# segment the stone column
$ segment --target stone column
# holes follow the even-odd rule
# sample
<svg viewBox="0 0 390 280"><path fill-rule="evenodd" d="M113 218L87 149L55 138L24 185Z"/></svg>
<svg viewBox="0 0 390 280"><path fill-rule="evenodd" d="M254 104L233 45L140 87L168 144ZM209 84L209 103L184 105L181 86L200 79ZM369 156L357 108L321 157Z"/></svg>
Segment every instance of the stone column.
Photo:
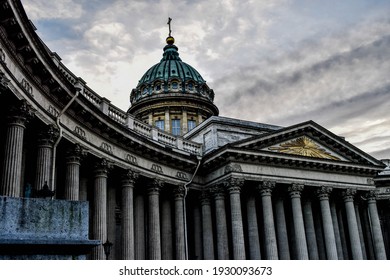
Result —
<svg viewBox="0 0 390 280"><path fill-rule="evenodd" d="M175 203L175 250L176 254L175 256L177 260L186 260L186 248L185 231L184 214L185 216L184 207L184 199L186 190L185 190L184 186L180 185L174 189Z"/></svg>
<svg viewBox="0 0 390 280"><path fill-rule="evenodd" d="M225 196L223 188L219 186L215 186L217 187L213 187L212 191L214 198L215 203L216 219L217 241L217 255L219 260L228 260L229 258L228 240L227 225L226 215L225 202Z"/></svg>
<svg viewBox="0 0 390 280"><path fill-rule="evenodd" d="M371 222L369 217L368 208L366 208L362 213L363 224L362 224L364 229L364 233L367 238L366 237L367 245L366 247L367 251L367 258L370 260L375 260L375 256L373 240L372 235L371 226Z"/></svg>
<svg viewBox="0 0 390 280"><path fill-rule="evenodd" d="M311 197L307 196L305 196L303 200L303 215L305 227L306 236L308 249L309 257L310 260L318 260L319 258L318 249L315 230L313 214Z"/></svg>
<svg viewBox="0 0 390 280"><path fill-rule="evenodd" d="M58 136L58 132L56 130L53 126L49 125L49 126L43 129L40 133L38 137L38 148L36 166L36 175L34 188L37 191L43 188L44 184L48 185L50 190L54 190L54 178L51 178L52 174L52 164L53 146L55 141Z"/></svg>
<svg viewBox="0 0 390 280"><path fill-rule="evenodd" d="M294 227L296 251L297 258L300 260L309 260L308 253L306 239L304 224L302 211L301 200L301 193L304 187L303 185L298 184L294 184L288 188L289 193L291 200Z"/></svg>
<svg viewBox="0 0 390 280"><path fill-rule="evenodd" d="M80 165L81 159L83 155L83 150L79 145L75 145L72 149L68 150L66 158L66 164L65 187L65 191L64 195L66 200L78 201L80 193Z"/></svg>
<svg viewBox="0 0 390 280"><path fill-rule="evenodd" d="M25 126L28 121L33 115L33 111L30 105L29 106L25 100L16 106L11 108L7 120L7 128L5 144L5 149L3 163L3 171L1 179L0 194L1 196L20 197L21 191L22 164L23 142Z"/></svg>
<svg viewBox="0 0 390 280"><path fill-rule="evenodd" d="M102 159L95 165L94 172L94 192L92 220L92 239L101 241L101 245L97 246L93 248L91 257L95 260L104 260L105 258L104 250L102 244L106 242L107 238L107 183L108 171L110 166L106 159Z"/></svg>
<svg viewBox="0 0 390 280"><path fill-rule="evenodd" d="M359 204L361 204L361 202L359 201L355 201L355 211L358 228L360 241L361 241L361 245L363 258L365 260L367 260L367 255L365 243L364 239L363 230L361 222L360 215Z"/></svg>
<svg viewBox="0 0 390 280"><path fill-rule="evenodd" d="M260 243L258 225L257 217L256 204L256 200L255 196L251 195L247 198L247 213L248 235L248 239L249 247L248 245L249 255L249 259L252 260L260 260L261 258Z"/></svg>
<svg viewBox="0 0 390 280"><path fill-rule="evenodd" d="M336 209L339 225L340 234L340 238L343 252L343 259L345 260L349 260L349 257L348 248L346 235L347 233L344 226L343 212L341 208L342 207L340 207Z"/></svg>
<svg viewBox="0 0 390 280"><path fill-rule="evenodd" d="M355 260L362 260L363 258L362 251L358 229L357 221L354 206L354 197L356 193L356 190L352 189L348 189L344 191L342 195L344 200L347 219L349 236L351 245L352 257Z"/></svg>
<svg viewBox="0 0 390 280"><path fill-rule="evenodd" d="M135 256L134 225L134 189L135 183L139 176L138 173L130 169L128 169L123 175L121 183L122 193L122 223L121 227L122 249L122 260L134 260Z"/></svg>
<svg viewBox="0 0 390 280"><path fill-rule="evenodd" d="M134 211L135 211L134 223L135 227L135 259L138 260L144 260L146 259L146 255L145 228L146 221L145 216L145 207L144 196L140 193L135 196L135 202L134 200L135 207Z"/></svg>
<svg viewBox="0 0 390 280"><path fill-rule="evenodd" d="M172 260L173 258L173 231L172 220L171 201L169 198L165 198L162 200L161 213L161 235L162 241L161 239L162 246L161 244L162 250L162 259L165 260Z"/></svg>
<svg viewBox="0 0 390 280"><path fill-rule="evenodd" d="M243 227L241 207L240 192L242 187L244 183L244 180L240 178L231 178L224 182L224 183L229 193L230 199L231 220L232 230L233 257L233 259L238 260L245 260L246 258L245 249L245 245Z"/></svg>
<svg viewBox="0 0 390 280"><path fill-rule="evenodd" d="M154 179L152 183L148 189L148 214L149 220L148 218L149 242L149 260L161 260L161 247L160 226L159 203L159 195L160 191L164 184L164 182L158 179Z"/></svg>
<svg viewBox="0 0 390 280"><path fill-rule="evenodd" d="M264 181L258 185L258 190L260 194L262 202L263 213L264 231L264 238L266 257L267 260L278 260L278 252L274 221L271 194L275 186L275 182L268 181Z"/></svg>
<svg viewBox="0 0 390 280"><path fill-rule="evenodd" d="M378 260L385 260L386 258L385 246L384 243L383 236L380 224L376 201L377 197L377 193L374 191L370 191L367 196L368 209L369 217L371 222L372 234L374 246L375 258Z"/></svg>
<svg viewBox="0 0 390 280"><path fill-rule="evenodd" d="M275 214L276 230L277 244L279 256L280 261L281 260L290 260L290 254L287 228L285 215L284 200L283 194L279 193L275 200Z"/></svg>
<svg viewBox="0 0 390 280"><path fill-rule="evenodd" d="M338 258L337 252L336 241L334 233L333 223L330 208L329 200L329 196L333 188L327 187L320 187L317 191L317 195L319 199L322 217L324 235L325 243L327 258L329 260L337 260Z"/></svg>
<svg viewBox="0 0 390 280"><path fill-rule="evenodd" d="M316 209L313 213L313 217L314 221L316 236L317 245L319 258L321 260L325 260L327 259L325 246L324 242L323 229L321 216L320 209Z"/></svg>
<svg viewBox="0 0 390 280"><path fill-rule="evenodd" d="M202 260L203 258L202 236L202 222L200 205L197 202L193 207L194 230L194 259L197 260ZM187 237L188 239L188 235L187 233Z"/></svg>
<svg viewBox="0 0 390 280"><path fill-rule="evenodd" d="M204 260L214 260L215 256L214 255L214 244L213 237L212 220L211 207L210 198L210 194L208 191L204 190L201 195L202 225L203 230L202 232L203 248L203 252Z"/></svg>
<svg viewBox="0 0 390 280"><path fill-rule="evenodd" d="M344 258L343 250L342 246L341 237L338 219L337 214L336 204L334 200L330 200L330 208L331 212L332 220L335 236L337 251L338 258L339 260L343 260Z"/></svg>

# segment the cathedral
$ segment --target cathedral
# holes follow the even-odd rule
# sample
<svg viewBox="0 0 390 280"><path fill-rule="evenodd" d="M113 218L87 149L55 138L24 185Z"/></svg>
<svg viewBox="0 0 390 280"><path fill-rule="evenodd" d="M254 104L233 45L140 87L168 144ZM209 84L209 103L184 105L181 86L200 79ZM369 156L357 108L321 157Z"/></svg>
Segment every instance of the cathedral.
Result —
<svg viewBox="0 0 390 280"><path fill-rule="evenodd" d="M129 108L126 113L89 87L81 77L76 76L62 63L59 55L49 49L39 37L20 0L0 0L0 259L8 259L179 260L382 260L390 258L390 162L378 160L311 120L286 127L247 121L221 116L214 100L214 92L195 68L182 61L170 31L163 48L161 60L146 71L130 94Z"/></svg>

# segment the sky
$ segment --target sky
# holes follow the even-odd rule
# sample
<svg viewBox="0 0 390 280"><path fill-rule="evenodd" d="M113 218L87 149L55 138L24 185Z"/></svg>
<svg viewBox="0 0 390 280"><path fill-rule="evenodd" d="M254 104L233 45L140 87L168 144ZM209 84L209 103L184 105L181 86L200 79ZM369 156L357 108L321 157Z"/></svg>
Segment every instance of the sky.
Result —
<svg viewBox="0 0 390 280"><path fill-rule="evenodd" d="M197 69L215 94L215 102L222 116L282 126L288 126L312 120L378 159L390 159L390 0L225 0L72 0L22 0L26 13L37 28L37 32L48 47L62 58L62 62L76 75L82 77L94 91L110 100L112 104L125 111L130 107L129 95L144 73L152 66L160 61L168 32L167 19L171 17L172 32L182 60Z"/></svg>

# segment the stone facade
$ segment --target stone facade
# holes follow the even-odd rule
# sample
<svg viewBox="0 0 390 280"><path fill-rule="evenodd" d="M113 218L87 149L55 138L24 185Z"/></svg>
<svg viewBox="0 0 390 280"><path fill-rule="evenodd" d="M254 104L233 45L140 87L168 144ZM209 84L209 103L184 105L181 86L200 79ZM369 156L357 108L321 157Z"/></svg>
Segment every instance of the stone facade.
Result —
<svg viewBox="0 0 390 280"><path fill-rule="evenodd" d="M143 116L133 116L131 110L124 112L96 93L64 66L57 54L51 52L41 42L25 15L20 0L0 0L0 79L0 90L1 206L7 211L0 218L1 245L9 248L20 248L19 255L41 258L135 259L389 259L389 205L386 193L389 186L386 165L311 120L288 127L282 127L215 116L219 112L212 102L213 92L207 88L207 109L195 128L180 137L153 126L153 117L145 119L141 90L134 92L139 98L135 107ZM21 231L19 225L7 222L10 215L18 222L24 211L30 212L30 232ZM31 253L30 247L52 249L50 254ZM107 255L102 244L112 242L111 254ZM39 243L46 232L51 238L48 245ZM53 225L49 232L42 228L41 220ZM204 100L195 94L191 97L198 106ZM81 231L77 240L71 236L76 229ZM25 244L32 244L24 253L21 238ZM154 101L164 97L151 95L147 97ZM174 94L169 94L170 101L181 102L180 98L173 100ZM75 212L81 222L75 225ZM7 253L0 258L15 258Z"/></svg>

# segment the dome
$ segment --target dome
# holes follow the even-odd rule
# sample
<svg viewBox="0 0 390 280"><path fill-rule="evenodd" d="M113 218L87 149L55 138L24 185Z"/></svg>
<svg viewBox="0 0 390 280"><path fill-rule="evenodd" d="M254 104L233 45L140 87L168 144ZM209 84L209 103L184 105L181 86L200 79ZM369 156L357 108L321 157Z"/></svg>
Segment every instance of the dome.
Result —
<svg viewBox="0 0 390 280"><path fill-rule="evenodd" d="M127 112L136 118L163 131L176 135L183 135L201 123L209 117L218 115L219 111L213 102L214 98L214 94L213 90L209 88L205 81L196 69L181 60L179 56L178 49L174 44L174 38L170 36L166 39L167 44L163 49L163 56L160 62L149 68L141 78L136 88L131 91L130 98L131 105Z"/></svg>
<svg viewBox="0 0 390 280"><path fill-rule="evenodd" d="M167 37L167 44L163 50L163 56L160 62L151 67L141 78L136 88L131 91L130 100L133 105L139 101L158 95L162 95L172 93L178 94L193 95L205 98L212 102L214 98L214 91L207 86L206 82L195 68L182 61L179 55L177 46L175 46L173 37Z"/></svg>

